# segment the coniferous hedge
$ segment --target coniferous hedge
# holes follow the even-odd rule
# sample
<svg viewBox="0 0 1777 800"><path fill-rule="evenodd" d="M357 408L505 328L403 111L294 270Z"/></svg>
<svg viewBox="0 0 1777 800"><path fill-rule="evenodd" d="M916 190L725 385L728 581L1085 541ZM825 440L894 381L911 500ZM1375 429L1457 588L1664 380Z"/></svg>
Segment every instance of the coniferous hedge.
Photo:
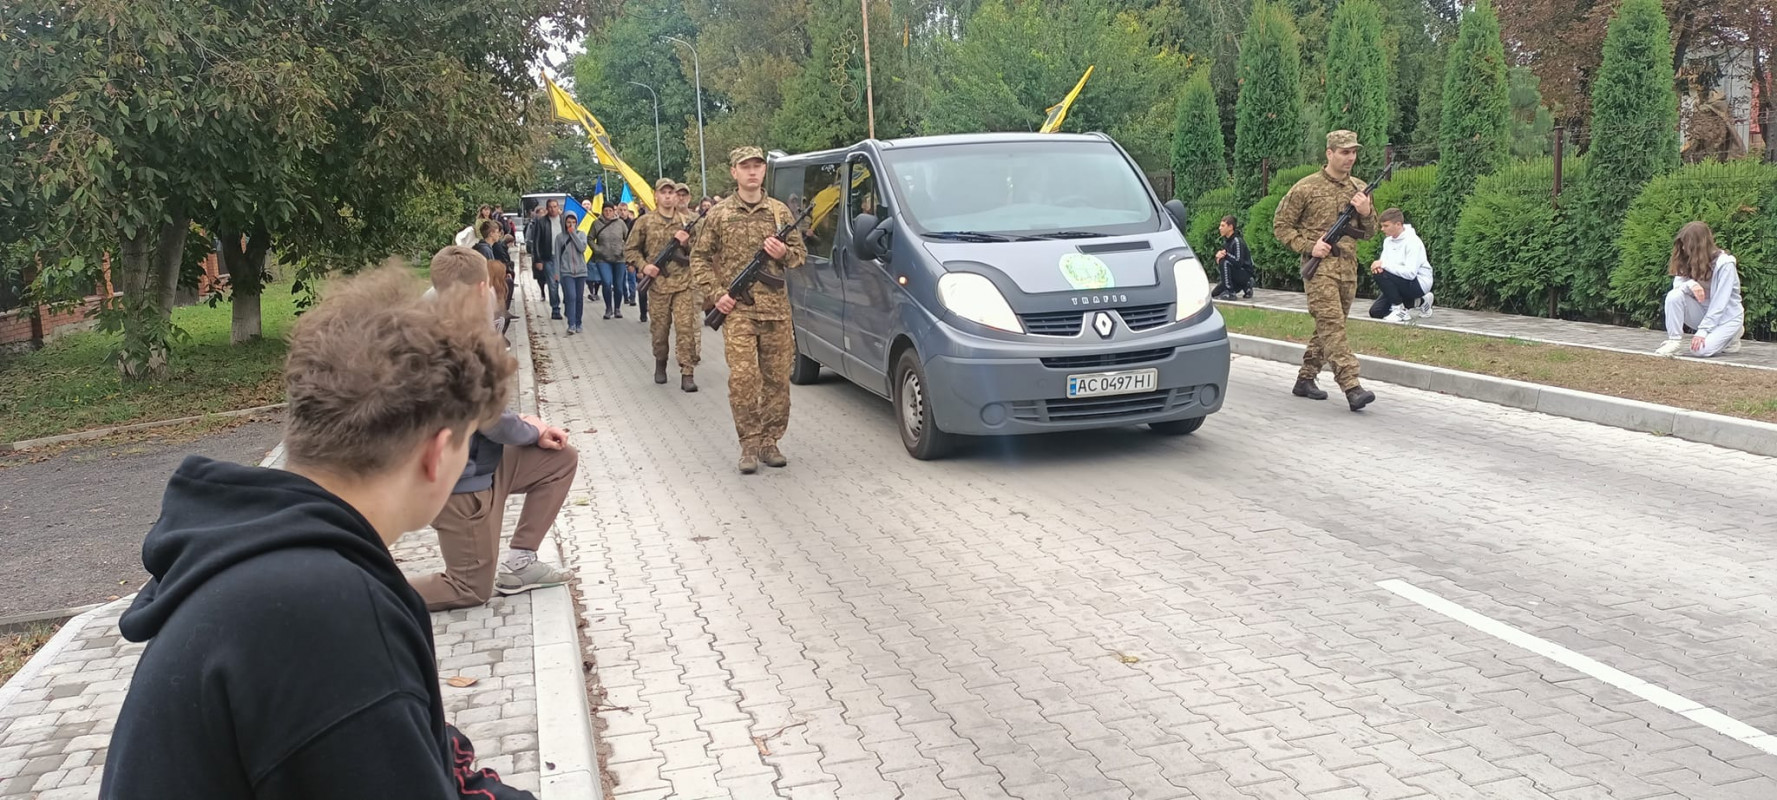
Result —
<svg viewBox="0 0 1777 800"><path fill-rule="evenodd" d="M1490 0L1479 0L1461 19L1458 38L1447 59L1445 79L1441 94L1443 106L1439 131L1438 175L1428 217L1420 228L1433 264L1448 260L1462 209L1478 178L1504 166L1510 154L1510 112L1506 64L1498 17Z"/></svg>
<svg viewBox="0 0 1777 800"><path fill-rule="evenodd" d="M1382 9L1374 0L1344 0L1337 8L1328 32L1326 47L1326 89L1322 118L1326 130L1353 130L1365 146L1361 152L1354 173L1360 176L1371 176L1380 170L1384 161L1390 118L1388 62L1384 47Z"/></svg>
<svg viewBox="0 0 1777 800"><path fill-rule="evenodd" d="M1303 111L1304 102L1299 35L1293 20L1285 8L1259 0L1254 6L1241 42L1238 68L1240 87L1236 105L1235 179L1237 205L1247 209L1263 195L1260 184L1263 163L1268 159L1272 175L1298 162L1297 155L1304 134Z"/></svg>
<svg viewBox="0 0 1777 800"><path fill-rule="evenodd" d="M1225 186L1228 181L1224 141L1213 89L1209 80L1210 70L1207 66L1197 70L1186 83L1180 99L1175 124L1171 155L1174 197L1189 204L1206 192Z"/></svg>

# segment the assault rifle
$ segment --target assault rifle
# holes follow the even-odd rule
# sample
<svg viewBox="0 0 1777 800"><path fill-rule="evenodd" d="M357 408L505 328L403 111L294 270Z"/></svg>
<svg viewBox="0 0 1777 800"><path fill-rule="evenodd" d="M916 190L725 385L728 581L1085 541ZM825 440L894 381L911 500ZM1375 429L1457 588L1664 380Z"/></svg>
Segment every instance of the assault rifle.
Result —
<svg viewBox="0 0 1777 800"><path fill-rule="evenodd" d="M674 236L649 263L657 268L661 277L668 273L667 266L671 261L683 260L681 253L683 247ZM648 290L655 278L644 273L637 282L637 296ZM707 214L707 208L683 226L680 230L690 234L699 221Z"/></svg>
<svg viewBox="0 0 1777 800"><path fill-rule="evenodd" d="M1348 230L1356 216L1355 208L1348 201L1343 208L1341 213L1330 229L1319 241L1326 243L1333 248L1334 255L1338 253L1338 240L1348 235ZM1381 173L1362 190L1361 194L1370 196L1392 174L1393 164L1392 158L1385 165ZM1312 278L1317 272L1322 259L1310 256L1301 266L1301 276L1304 282Z"/></svg>
<svg viewBox="0 0 1777 800"><path fill-rule="evenodd" d="M753 305L752 289L756 283L762 283L771 289L782 289L786 281L781 277L768 273L765 268L771 258L761 246L744 269L735 277L726 291L727 295L740 303ZM813 203L809 204L787 224L779 229L773 236L781 241L813 211ZM711 307L705 314L705 325L713 330L720 330L728 315L717 308Z"/></svg>

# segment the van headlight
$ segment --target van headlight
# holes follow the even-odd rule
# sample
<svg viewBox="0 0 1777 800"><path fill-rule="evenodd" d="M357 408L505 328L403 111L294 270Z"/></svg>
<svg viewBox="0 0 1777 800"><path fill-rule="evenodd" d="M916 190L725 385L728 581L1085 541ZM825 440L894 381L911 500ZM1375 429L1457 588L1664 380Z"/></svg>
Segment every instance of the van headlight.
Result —
<svg viewBox="0 0 1777 800"><path fill-rule="evenodd" d="M939 300L947 309L961 317L988 327L1015 333L1024 333L1021 323L1003 295L989 279L979 274L962 272L950 272L941 277L937 284Z"/></svg>
<svg viewBox="0 0 1777 800"><path fill-rule="evenodd" d="M1182 321L1194 315L1208 303L1210 287L1201 262L1196 257L1185 257L1175 261L1173 265L1174 277L1177 294L1175 321Z"/></svg>

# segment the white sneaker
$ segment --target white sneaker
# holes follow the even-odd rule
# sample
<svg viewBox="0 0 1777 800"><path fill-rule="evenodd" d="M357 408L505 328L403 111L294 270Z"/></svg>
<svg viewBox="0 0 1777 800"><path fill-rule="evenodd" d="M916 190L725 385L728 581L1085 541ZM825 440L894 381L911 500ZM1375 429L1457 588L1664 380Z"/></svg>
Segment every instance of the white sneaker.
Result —
<svg viewBox="0 0 1777 800"><path fill-rule="evenodd" d="M1684 340L1680 339L1668 339L1654 351L1654 355L1665 357L1675 357L1685 350L1686 346Z"/></svg>
<svg viewBox="0 0 1777 800"><path fill-rule="evenodd" d="M1735 338L1720 352L1724 354L1732 354L1740 352L1742 347L1740 338Z"/></svg>
<svg viewBox="0 0 1777 800"><path fill-rule="evenodd" d="M1428 291L1422 297L1419 306L1420 317L1422 318L1431 316L1433 312L1433 303L1434 293Z"/></svg>
<svg viewBox="0 0 1777 800"><path fill-rule="evenodd" d="M1403 305L1395 305L1391 313L1385 318L1385 321L1398 324L1407 324L1412 322L1412 317Z"/></svg>

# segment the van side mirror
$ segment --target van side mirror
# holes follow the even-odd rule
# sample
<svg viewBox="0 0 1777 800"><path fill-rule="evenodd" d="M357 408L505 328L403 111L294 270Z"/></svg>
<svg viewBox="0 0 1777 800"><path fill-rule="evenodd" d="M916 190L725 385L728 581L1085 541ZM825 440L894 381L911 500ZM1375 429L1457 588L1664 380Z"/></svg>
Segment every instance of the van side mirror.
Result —
<svg viewBox="0 0 1777 800"><path fill-rule="evenodd" d="M892 228L887 219L878 219L874 214L860 213L853 220L851 227L851 236L850 247L853 256L861 261L877 260L886 256L890 248L890 236Z"/></svg>
<svg viewBox="0 0 1777 800"><path fill-rule="evenodd" d="M1175 198L1164 203L1164 207L1169 213L1181 231L1188 230L1188 214L1185 205L1179 200Z"/></svg>

